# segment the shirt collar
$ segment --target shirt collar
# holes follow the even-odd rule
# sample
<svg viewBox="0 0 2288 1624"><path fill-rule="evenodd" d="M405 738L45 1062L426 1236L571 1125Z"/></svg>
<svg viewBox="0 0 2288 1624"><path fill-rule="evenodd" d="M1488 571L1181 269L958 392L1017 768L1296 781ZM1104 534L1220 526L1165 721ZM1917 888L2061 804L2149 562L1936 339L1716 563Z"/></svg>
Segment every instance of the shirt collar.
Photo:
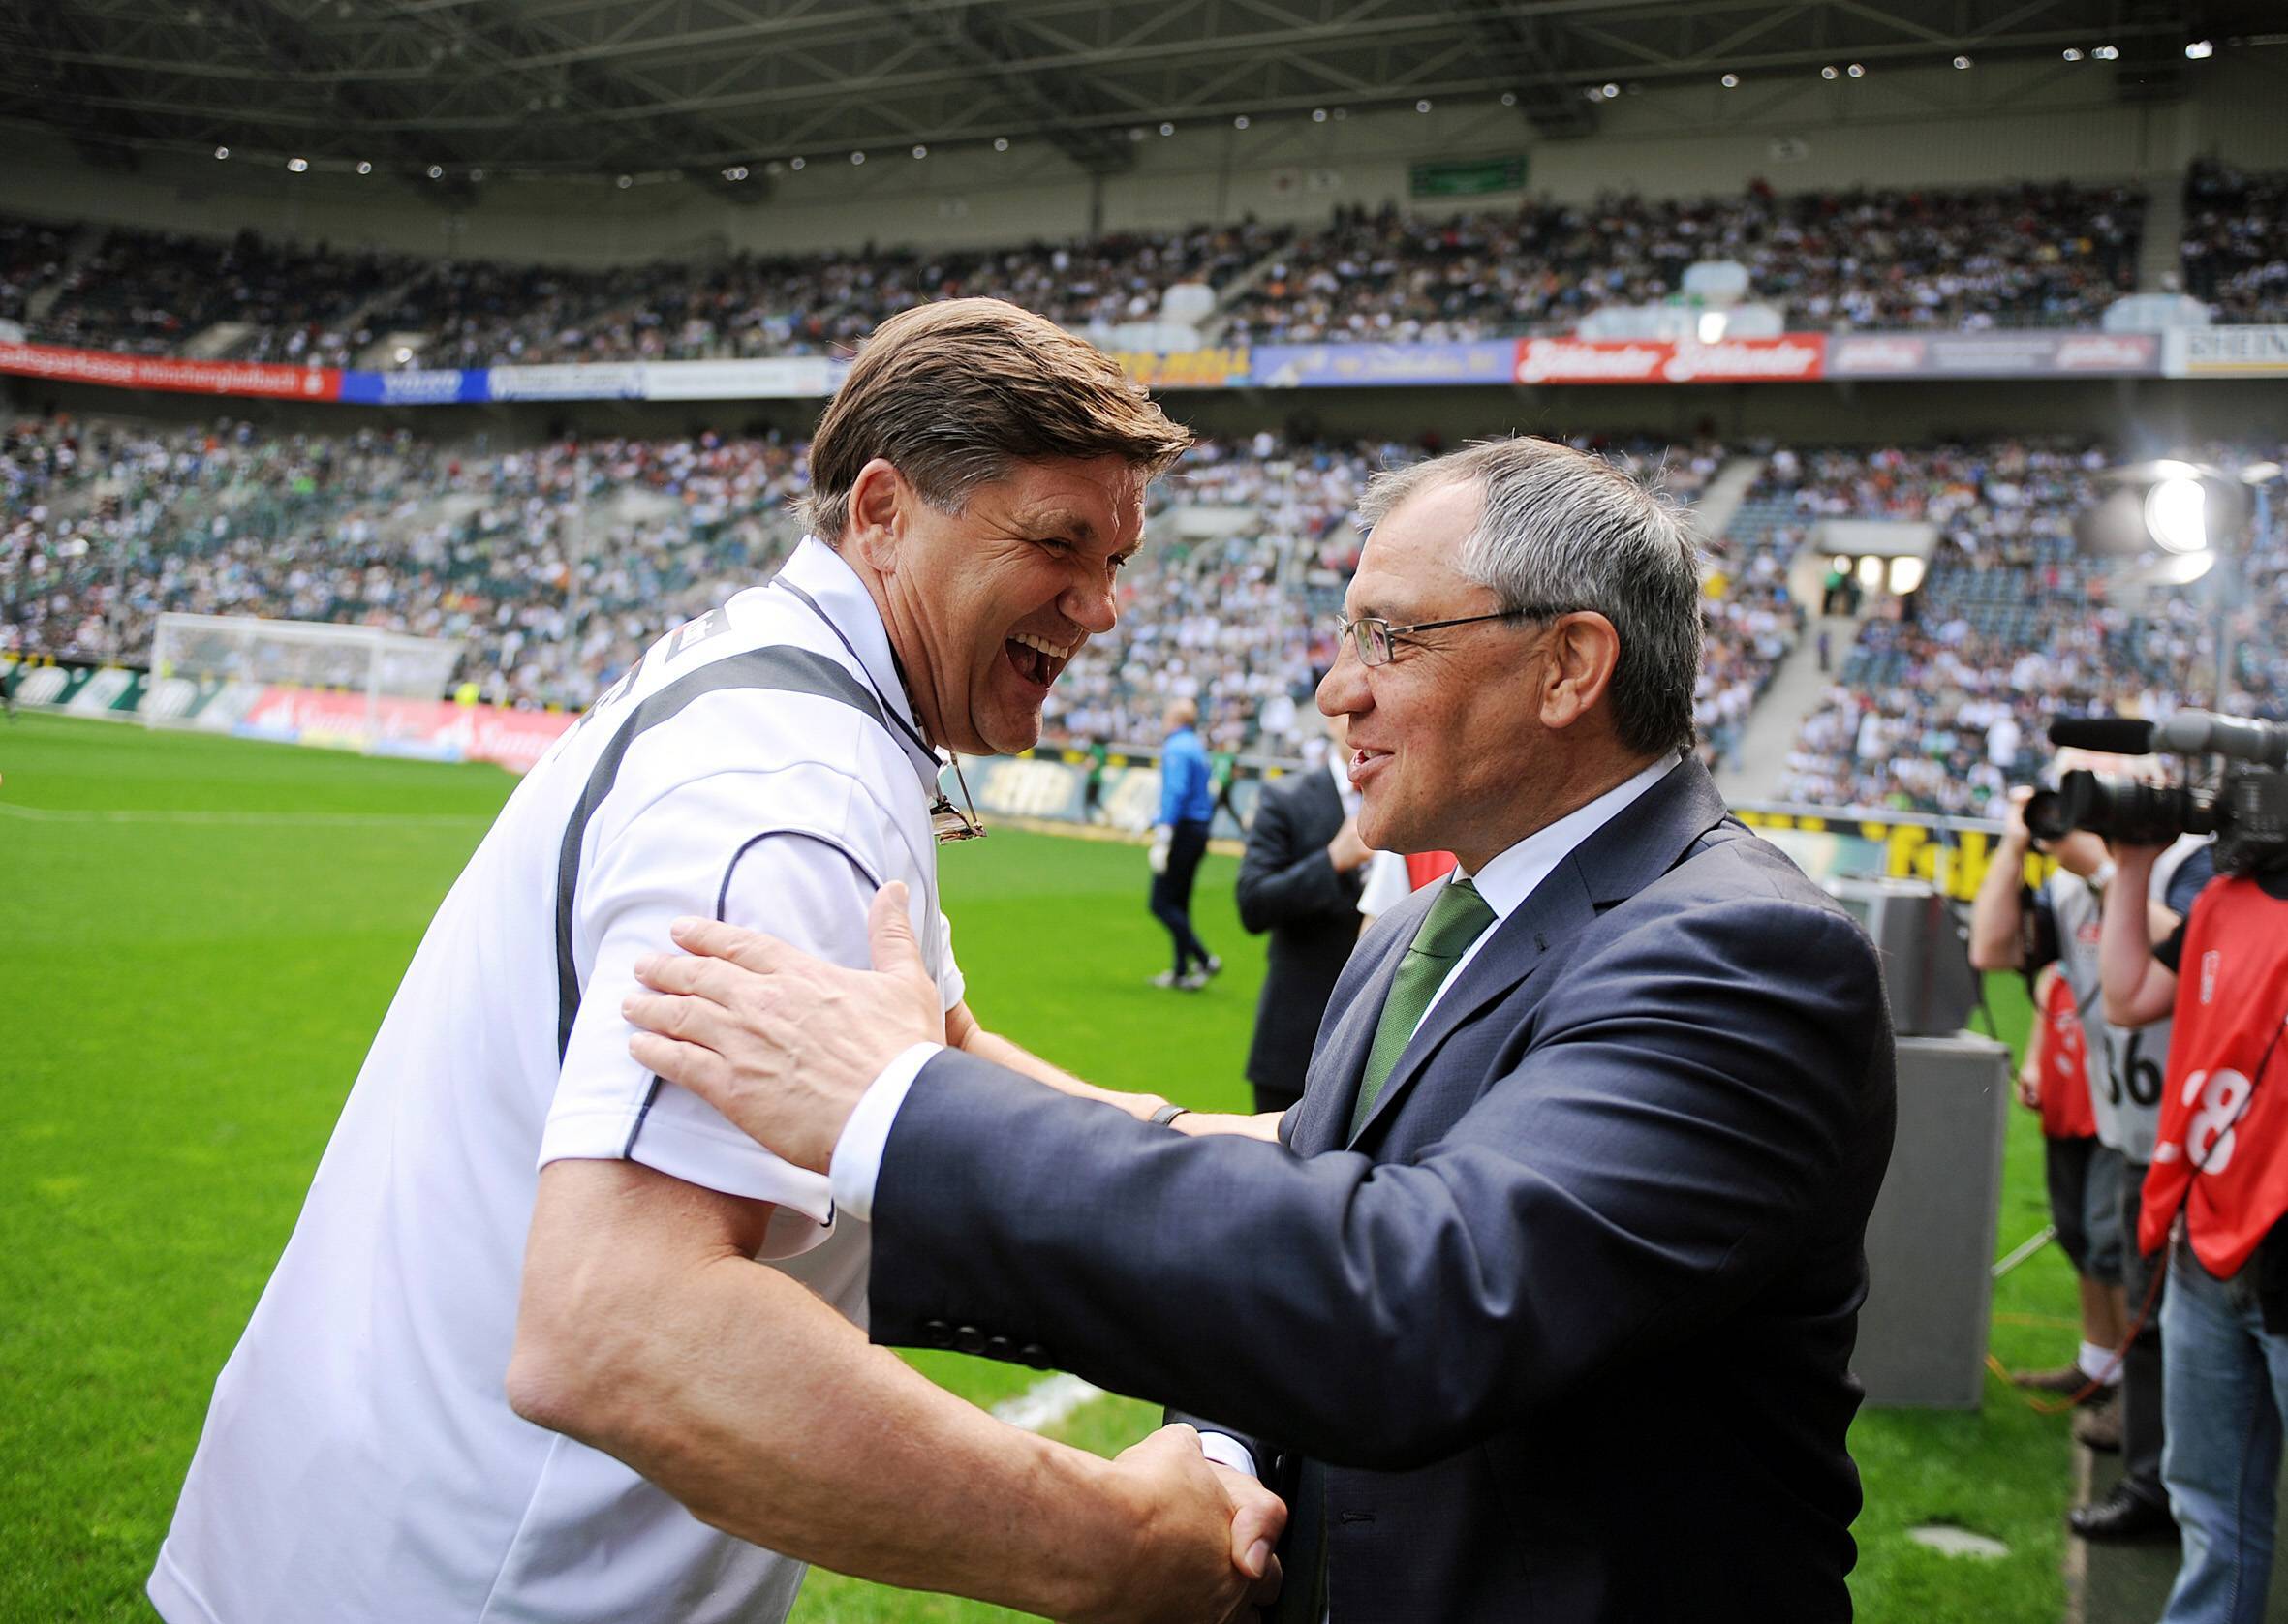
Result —
<svg viewBox="0 0 2288 1624"><path fill-rule="evenodd" d="M814 536L805 536L779 574L814 598L857 655L863 674L885 707L895 707L920 733L921 721L902 680L880 612L863 581L838 553ZM893 725L901 746L934 794L943 759L918 748Z"/></svg>
<svg viewBox="0 0 2288 1624"><path fill-rule="evenodd" d="M1663 756L1616 787L1525 838L1487 862L1475 875L1469 876L1499 920L1506 919L1572 850L1663 779L1676 764L1674 757Z"/></svg>

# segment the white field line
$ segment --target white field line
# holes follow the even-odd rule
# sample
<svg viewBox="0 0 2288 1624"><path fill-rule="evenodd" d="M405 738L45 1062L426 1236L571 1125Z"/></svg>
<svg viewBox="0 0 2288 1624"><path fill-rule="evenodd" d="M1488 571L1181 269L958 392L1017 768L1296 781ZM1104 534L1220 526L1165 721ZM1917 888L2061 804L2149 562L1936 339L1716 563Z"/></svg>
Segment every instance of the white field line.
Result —
<svg viewBox="0 0 2288 1624"><path fill-rule="evenodd" d="M1022 1394L994 1407L992 1413L998 1419L1028 1431L1041 1432L1062 1423L1082 1406L1107 1395L1105 1391L1070 1374L1059 1374L1047 1378Z"/></svg>
<svg viewBox="0 0 2288 1624"><path fill-rule="evenodd" d="M0 815L29 822L72 824L160 824L267 827L463 827L488 824L493 820L489 814L420 814L167 811L48 810L0 802Z"/></svg>

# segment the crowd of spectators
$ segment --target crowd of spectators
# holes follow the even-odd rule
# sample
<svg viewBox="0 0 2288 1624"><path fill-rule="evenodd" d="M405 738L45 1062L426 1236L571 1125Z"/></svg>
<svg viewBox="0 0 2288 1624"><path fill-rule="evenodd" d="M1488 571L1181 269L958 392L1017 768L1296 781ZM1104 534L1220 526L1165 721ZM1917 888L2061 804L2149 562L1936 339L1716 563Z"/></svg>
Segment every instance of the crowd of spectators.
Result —
<svg viewBox="0 0 2288 1624"><path fill-rule="evenodd" d="M1449 340L1568 330L1600 306L1655 304L1682 291L1685 269L1698 261L1737 261L1747 269L1750 299L1784 307L1794 327L1921 328L2093 325L2111 300L2134 290L2144 199L2129 188L2051 185L1935 191L1892 190L1780 196L1760 182L1736 198L1659 201L1613 194L1583 207L1538 202L1433 220L1396 210L1339 209L1329 230L1298 239L1234 305L1232 334L1261 341Z"/></svg>
<svg viewBox="0 0 2288 1624"><path fill-rule="evenodd" d="M2181 258L2185 291L2209 305L2213 319L2227 322L2288 322L2288 172L2249 173L2206 159L2193 164L2187 178Z"/></svg>
<svg viewBox="0 0 2288 1624"><path fill-rule="evenodd" d="M771 573L799 534L792 504L807 482L804 445L766 438L563 441L515 449L444 448L405 434L271 435L240 422L171 432L50 417L15 425L0 440L0 641L59 658L142 663L163 610L353 623L462 643L461 682L496 704L577 708L626 668L663 630ZM1319 733L1312 693L1334 654L1333 618L1361 543L1352 516L1367 479L1428 449L1405 444L1292 444L1267 432L1236 443L1203 442L1152 492L1145 555L1124 577L1118 628L1085 646L1051 694L1044 720L1049 744L1149 744L1170 699L1194 699L1212 748L1292 756ZM1712 604L1723 639L1740 633L1749 646L1714 651L1703 698L1732 714L1734 692L1750 697L1770 666L1770 589L1759 574L1757 589ZM1719 448L1599 447L1690 501L1723 460Z"/></svg>
<svg viewBox="0 0 2288 1624"><path fill-rule="evenodd" d="M341 324L365 303L431 266L408 256L276 243L246 230L230 239L114 228L60 274L60 295L33 326L35 338L57 344L143 354L171 354L219 322L243 323L249 330L233 355L279 361L344 365L354 338Z"/></svg>
<svg viewBox="0 0 2288 1624"><path fill-rule="evenodd" d="M578 708L665 630L770 573L799 535L793 505L807 484L806 446L773 438L555 441L521 448L442 447L403 432L279 436L240 423L170 431L49 416L0 432L0 644L66 659L143 662L162 610L363 624L461 643L460 682L496 704ZM1880 596L1788 755L1780 798L1809 804L1981 814L2043 764L2042 730L2055 715L2115 709L2151 715L2209 700L2213 653L2204 595L2146 590L2074 549L2071 528L2107 458L2091 444L2007 442L1909 450L1778 449L1709 550L1708 642L1694 715L1708 759L1735 764L1742 728L1778 663L1808 631L1796 556L1827 519L1923 520L1938 532L1927 576L1902 598ZM1437 448L1397 443L1293 444L1267 433L1241 442L1203 442L1152 494L1145 557L1124 579L1118 628L1084 647L1052 693L1043 720L1050 745L1149 744L1171 698L1194 699L1210 748L1296 756L1317 733L1312 690L1333 657L1333 615L1360 546L1352 513L1371 475ZM2262 630L2288 610L2288 536L2277 524L2252 556L2231 706L2259 715L2288 710L2288 652ZM1691 504L1728 459L1721 446L1593 445Z"/></svg>
<svg viewBox="0 0 2288 1624"><path fill-rule="evenodd" d="M24 323L32 296L53 282L61 273L70 230L39 222L0 217L0 321Z"/></svg>
<svg viewBox="0 0 2288 1624"><path fill-rule="evenodd" d="M1793 501L1808 524L1823 517L1922 520L1938 527L1937 546L1921 586L1870 613L1824 701L1802 723L1779 797L1805 804L1994 816L2009 785L2031 781L2046 761L2045 727L2056 716L2108 711L2151 716L2213 700L2212 611L2206 592L2139 586L2128 568L2077 552L2072 523L2098 496L2093 476L2110 461L2104 449L2087 444L2001 442L1920 450L1819 451L1792 459ZM2225 704L2242 714L2281 715L2288 706L2288 659L2263 628L2288 607L2288 537L2277 529L2260 540L2246 569L2250 598L2234 622L2242 653Z"/></svg>
<svg viewBox="0 0 2288 1624"><path fill-rule="evenodd" d="M42 341L141 353L172 353L220 322L248 329L219 352L234 358L314 363L478 367L515 363L739 358L846 351L898 308L974 292L1007 297L1093 335L1159 319L1169 287L1197 282L1226 299L1209 328L1233 341L1443 340L1567 330L1603 306L1656 303L1677 293L1690 264L1729 259L1747 267L1749 299L1780 305L1795 327L1931 328L2094 324L2108 302L2133 289L2143 200L2127 188L2029 185L1981 189L1778 195L1760 182L1736 197L1662 201L1618 194L1579 206L1540 202L1437 218L1345 207L1325 230L1301 234L1252 222L994 249L898 250L666 260L604 269L432 259L271 242L247 231L229 241L125 228L106 229L62 269L68 229L0 221L0 315L22 311L31 279L59 277L61 294L31 327ZM2223 187L2187 244L2187 270L2235 313L2280 300L2279 184L2204 169L2195 186Z"/></svg>

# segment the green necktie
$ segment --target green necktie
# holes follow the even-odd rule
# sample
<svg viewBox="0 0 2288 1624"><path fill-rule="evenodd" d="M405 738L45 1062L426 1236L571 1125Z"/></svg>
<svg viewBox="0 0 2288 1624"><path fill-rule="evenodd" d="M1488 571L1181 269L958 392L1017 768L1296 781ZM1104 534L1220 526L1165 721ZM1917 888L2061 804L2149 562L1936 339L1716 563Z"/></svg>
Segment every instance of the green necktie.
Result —
<svg viewBox="0 0 2288 1624"><path fill-rule="evenodd" d="M1350 1121L1351 1138L1363 1127L1383 1086L1447 975L1467 950L1498 917L1469 880L1456 875L1434 902L1395 973L1365 1066Z"/></svg>

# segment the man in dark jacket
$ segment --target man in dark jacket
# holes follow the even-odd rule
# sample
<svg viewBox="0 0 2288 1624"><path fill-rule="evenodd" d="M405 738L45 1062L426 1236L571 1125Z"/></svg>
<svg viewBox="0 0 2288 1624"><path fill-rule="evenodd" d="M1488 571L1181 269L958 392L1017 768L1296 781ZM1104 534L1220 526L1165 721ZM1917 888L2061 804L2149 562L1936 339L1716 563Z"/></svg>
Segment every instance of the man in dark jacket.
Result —
<svg viewBox="0 0 2288 1624"><path fill-rule="evenodd" d="M1250 932L1270 934L1268 968L1246 1069L1258 1113L1283 1112L1299 1100L1318 1026L1337 979L1357 941L1360 928L1359 901L1370 851L1356 831L1357 793L1349 785L1338 722L1336 748L1327 763L1266 782L1257 804L1238 879L1237 900L1242 922Z"/></svg>

